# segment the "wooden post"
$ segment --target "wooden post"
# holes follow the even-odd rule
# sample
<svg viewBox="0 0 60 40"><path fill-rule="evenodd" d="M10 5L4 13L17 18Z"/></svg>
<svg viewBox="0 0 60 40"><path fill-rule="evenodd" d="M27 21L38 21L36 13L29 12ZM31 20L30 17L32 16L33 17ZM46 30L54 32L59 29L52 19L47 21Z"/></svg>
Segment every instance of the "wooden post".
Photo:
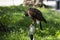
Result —
<svg viewBox="0 0 60 40"><path fill-rule="evenodd" d="M30 25L30 39L33 40L34 40L34 36L33 38L35 32L35 28L34 25Z"/></svg>

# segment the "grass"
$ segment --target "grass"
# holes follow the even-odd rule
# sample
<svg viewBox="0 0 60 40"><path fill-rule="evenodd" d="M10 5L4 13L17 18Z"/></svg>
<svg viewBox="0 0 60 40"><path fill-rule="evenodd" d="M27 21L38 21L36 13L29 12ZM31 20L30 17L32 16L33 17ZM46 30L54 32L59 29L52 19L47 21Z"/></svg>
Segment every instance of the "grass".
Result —
<svg viewBox="0 0 60 40"><path fill-rule="evenodd" d="M25 17L24 14L25 9L26 11L26 7L18 6L13 6L9 7L0 7L0 22L4 25L1 27L5 29L0 30L0 40L30 40L29 35L29 26L31 23L31 19L29 17ZM47 24L46 24L43 22L42 21L43 31L41 31L43 32L39 31L39 24L36 25L36 30L34 35L35 39L36 40L60 40L60 14L57 12L49 10L51 9L40 8L36 8L38 9L42 12L44 17L47 21Z"/></svg>

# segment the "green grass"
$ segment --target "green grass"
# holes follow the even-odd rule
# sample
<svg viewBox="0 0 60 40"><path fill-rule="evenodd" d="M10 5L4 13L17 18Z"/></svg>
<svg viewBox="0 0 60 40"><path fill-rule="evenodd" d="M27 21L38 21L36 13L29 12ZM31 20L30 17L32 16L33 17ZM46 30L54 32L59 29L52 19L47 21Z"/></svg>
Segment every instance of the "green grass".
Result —
<svg viewBox="0 0 60 40"><path fill-rule="evenodd" d="M24 14L25 9L26 11L26 7L18 6L12 6L10 7L0 7L0 22L5 26L3 27L7 28L7 31L0 31L0 40L30 40L29 35L29 26L31 23L31 19L29 17L25 17ZM42 32L38 30L41 30L39 29L39 25L37 23L36 28L36 30L34 35L35 39L36 40L60 40L60 14L58 12L52 11L49 9L42 8L38 8L43 14L44 18L47 20L47 24L46 24L43 22L42 21L43 31Z"/></svg>

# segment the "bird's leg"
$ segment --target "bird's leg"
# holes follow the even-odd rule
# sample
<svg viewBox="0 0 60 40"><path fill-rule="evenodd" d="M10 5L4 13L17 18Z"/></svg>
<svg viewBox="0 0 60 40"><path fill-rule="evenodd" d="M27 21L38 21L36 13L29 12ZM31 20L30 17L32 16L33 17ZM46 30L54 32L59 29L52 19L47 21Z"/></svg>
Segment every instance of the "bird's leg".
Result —
<svg viewBox="0 0 60 40"><path fill-rule="evenodd" d="M33 18L32 21L32 25L36 26L36 19Z"/></svg>
<svg viewBox="0 0 60 40"><path fill-rule="evenodd" d="M42 25L40 20L40 28L42 31Z"/></svg>

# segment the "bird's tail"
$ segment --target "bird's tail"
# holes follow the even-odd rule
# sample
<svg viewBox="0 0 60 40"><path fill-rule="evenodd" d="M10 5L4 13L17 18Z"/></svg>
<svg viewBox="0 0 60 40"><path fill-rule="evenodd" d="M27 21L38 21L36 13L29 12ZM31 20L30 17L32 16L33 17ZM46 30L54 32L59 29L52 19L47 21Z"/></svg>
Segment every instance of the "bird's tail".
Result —
<svg viewBox="0 0 60 40"><path fill-rule="evenodd" d="M43 20L46 24L47 22L45 18L44 17Z"/></svg>

